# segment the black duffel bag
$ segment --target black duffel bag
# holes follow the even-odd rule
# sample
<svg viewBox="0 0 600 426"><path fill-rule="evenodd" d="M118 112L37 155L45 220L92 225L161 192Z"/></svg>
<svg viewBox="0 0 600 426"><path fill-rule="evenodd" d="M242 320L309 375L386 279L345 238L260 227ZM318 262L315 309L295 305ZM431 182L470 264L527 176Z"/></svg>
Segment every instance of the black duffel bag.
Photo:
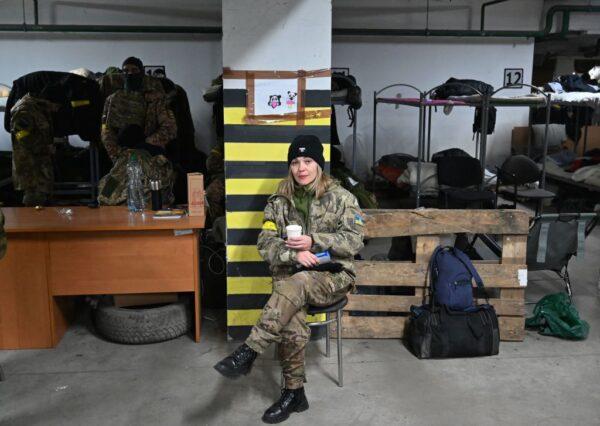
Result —
<svg viewBox="0 0 600 426"><path fill-rule="evenodd" d="M452 311L444 305L431 306L427 305L411 307L411 315L407 329L409 346L414 354L421 359L438 358L468 357L497 355L499 351L499 329L497 317L493 306L486 304L471 307L466 311Z"/></svg>

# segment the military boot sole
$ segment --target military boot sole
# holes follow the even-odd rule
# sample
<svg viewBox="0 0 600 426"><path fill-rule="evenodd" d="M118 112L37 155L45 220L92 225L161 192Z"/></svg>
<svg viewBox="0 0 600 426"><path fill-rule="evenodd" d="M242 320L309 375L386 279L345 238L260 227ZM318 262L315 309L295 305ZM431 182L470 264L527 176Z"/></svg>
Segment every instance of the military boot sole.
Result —
<svg viewBox="0 0 600 426"><path fill-rule="evenodd" d="M244 375L244 376L250 373L252 369L252 365L243 369L235 370L231 369L228 367L220 363L216 363L213 368L222 375L227 378L236 379Z"/></svg>
<svg viewBox="0 0 600 426"><path fill-rule="evenodd" d="M293 411L294 412L299 413L305 411L309 409L309 405L307 400L303 401L298 406L291 410L287 411L279 416L268 417L265 415L263 415L262 419L264 423L271 424L275 424L280 423L288 419Z"/></svg>

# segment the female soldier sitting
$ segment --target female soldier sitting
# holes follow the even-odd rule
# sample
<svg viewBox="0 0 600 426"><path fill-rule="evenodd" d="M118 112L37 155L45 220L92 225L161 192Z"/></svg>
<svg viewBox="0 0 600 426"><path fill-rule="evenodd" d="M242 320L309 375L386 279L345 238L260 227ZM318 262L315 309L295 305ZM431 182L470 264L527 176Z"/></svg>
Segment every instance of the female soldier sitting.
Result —
<svg viewBox="0 0 600 426"><path fill-rule="evenodd" d="M363 246L363 230L364 222L356 198L323 172L324 164L323 147L318 138L311 135L302 135L295 138L288 151L289 175L280 184L276 194L270 197L264 212L264 221L257 245L261 256L269 264L273 279L273 293L264 308L260 318L245 342L230 355L215 365L215 369L225 376L233 378L248 374L257 355L264 352L271 343L279 342L279 355L285 383L280 399L263 414L263 422L278 423L288 418L290 413L304 411L308 406L303 387L305 380L305 347L310 335L310 328L306 325L307 305L327 306L340 300L354 287L355 273L353 265L353 258ZM305 232L302 236L286 238L286 225L301 225ZM316 253L329 251L332 263L319 265Z"/></svg>

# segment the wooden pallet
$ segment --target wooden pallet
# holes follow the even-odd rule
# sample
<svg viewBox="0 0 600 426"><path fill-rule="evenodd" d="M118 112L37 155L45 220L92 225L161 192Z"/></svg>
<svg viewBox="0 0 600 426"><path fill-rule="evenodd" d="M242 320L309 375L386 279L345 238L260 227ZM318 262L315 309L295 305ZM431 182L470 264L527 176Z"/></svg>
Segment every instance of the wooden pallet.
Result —
<svg viewBox="0 0 600 426"><path fill-rule="evenodd" d="M396 286L407 287L408 295L381 295L351 294L345 310L342 325L344 338L403 338L411 305L420 305L426 300L428 280L428 263L433 252L440 242L440 235L453 233L486 234L498 235L502 242L502 255L499 261L475 261L474 264L489 291L498 294L488 302L494 306L499 318L501 340L522 341L524 337L524 288L527 282L519 279L519 269L526 275L526 246L529 216L526 212L515 210L450 210L422 209L418 210L366 210L365 238L416 236L416 262L376 261L356 261L358 286ZM350 316L348 311L377 312L392 312L399 316Z"/></svg>

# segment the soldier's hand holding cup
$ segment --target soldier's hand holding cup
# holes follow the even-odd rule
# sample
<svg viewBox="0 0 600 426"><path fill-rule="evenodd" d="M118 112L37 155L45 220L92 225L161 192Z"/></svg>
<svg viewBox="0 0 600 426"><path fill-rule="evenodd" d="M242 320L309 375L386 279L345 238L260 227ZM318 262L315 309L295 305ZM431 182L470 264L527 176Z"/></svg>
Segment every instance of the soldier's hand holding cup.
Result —
<svg viewBox="0 0 600 426"><path fill-rule="evenodd" d="M312 238L307 235L302 235L302 227L299 225L287 225L286 230L287 235L286 246L289 248L300 251L308 251L312 246Z"/></svg>

